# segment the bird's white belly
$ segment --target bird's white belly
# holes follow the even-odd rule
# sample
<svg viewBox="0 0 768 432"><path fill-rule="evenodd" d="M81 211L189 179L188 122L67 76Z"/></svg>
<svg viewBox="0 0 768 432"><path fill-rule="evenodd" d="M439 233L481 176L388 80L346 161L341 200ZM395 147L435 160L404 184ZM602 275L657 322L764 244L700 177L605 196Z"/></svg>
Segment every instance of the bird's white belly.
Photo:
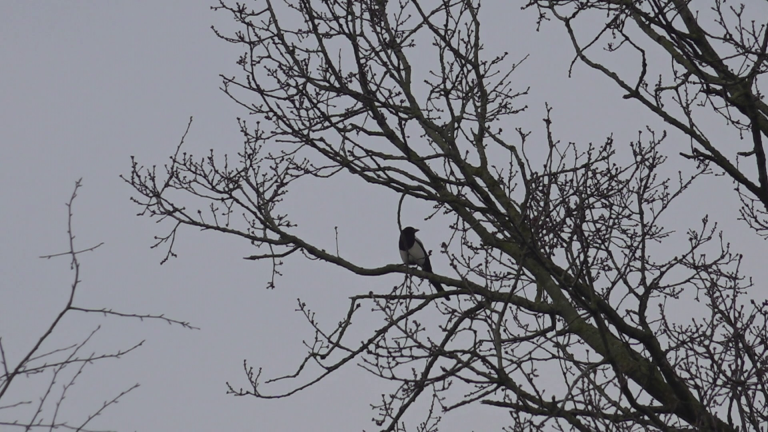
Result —
<svg viewBox="0 0 768 432"><path fill-rule="evenodd" d="M401 258L404 263L411 265L415 264L416 265L423 266L425 257L423 250L416 246L407 251L400 251Z"/></svg>

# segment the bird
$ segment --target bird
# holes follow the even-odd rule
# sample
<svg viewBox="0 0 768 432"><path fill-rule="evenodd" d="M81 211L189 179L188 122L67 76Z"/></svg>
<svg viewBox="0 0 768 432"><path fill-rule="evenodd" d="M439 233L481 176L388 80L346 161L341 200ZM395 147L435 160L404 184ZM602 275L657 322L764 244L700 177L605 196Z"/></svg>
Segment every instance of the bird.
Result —
<svg viewBox="0 0 768 432"><path fill-rule="evenodd" d="M403 229L400 234L399 241L399 247L401 258L406 265L416 265L426 272L433 273L428 253L423 244L415 235L419 230L409 226ZM440 282L430 281L431 285L439 292L446 292ZM445 297L449 300L449 295Z"/></svg>

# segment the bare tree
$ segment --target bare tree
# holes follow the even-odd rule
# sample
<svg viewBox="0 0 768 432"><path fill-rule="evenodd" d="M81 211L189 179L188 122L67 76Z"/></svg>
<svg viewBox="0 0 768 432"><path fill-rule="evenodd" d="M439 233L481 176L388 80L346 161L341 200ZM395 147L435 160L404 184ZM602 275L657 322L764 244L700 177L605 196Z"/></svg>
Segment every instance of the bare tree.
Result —
<svg viewBox="0 0 768 432"><path fill-rule="evenodd" d="M760 89L760 81L768 70L768 20L766 2L735 3L719 0L698 4L685 0L645 0L641 1L609 0L576 1L570 0L531 0L527 7L538 8L540 22L553 18L561 22L567 30L576 54L575 59L602 73L626 92L625 98L636 100L690 138L691 148L683 156L701 163L712 163L734 181L743 204L742 218L763 237L768 237L768 171L763 140L768 134L768 106ZM717 114L742 138L747 137L745 144L730 139L725 143L711 124L713 116L707 114ZM649 58L658 55L666 56L669 62L649 64ZM631 75L625 72L628 61L636 67Z"/></svg>
<svg viewBox="0 0 768 432"><path fill-rule="evenodd" d="M168 165L146 168L134 160L129 182L145 215L172 220L169 232L157 239L173 257L176 234L185 226L237 236L263 250L246 258L273 262L273 286L282 260L297 253L366 276L402 273L405 279L389 293L355 295L338 327L322 328L305 305L300 304L317 336L295 374L266 380L246 363L247 387L230 386L231 394L264 398L288 397L354 362L399 387L376 404L377 423L386 430L405 430L404 416L422 400L429 406L417 430L437 430L441 412L479 403L507 409L512 418L509 430L704 431L763 430L768 422L766 370L766 305L743 300L751 282L739 274L740 259L705 215L694 216L684 242L661 223L666 212L710 166L705 162L671 180L662 176L665 134L645 128L634 142L617 144L609 137L601 146L566 144L554 136L549 108L536 147L545 151L531 151L531 132L512 126L526 89L515 89L511 77L519 63L483 50L479 4L473 1L303 1L282 3L263 1L254 6L221 4L214 9L228 11L241 27L233 36L217 32L222 39L245 47L240 77L224 77L224 91L259 120L255 126L240 122L245 144L236 163L210 155L199 159L183 151L184 137ZM404 198L426 202L451 219L452 235L440 246L454 273L437 275L395 264L371 269L296 234L291 217L280 207L290 185L302 178L318 182L342 172ZM670 116L698 145L688 156L713 163L736 178L694 126ZM380 318L381 326L361 341L349 336L353 320L367 310ZM696 320L683 320L670 309L693 303L705 311ZM265 393L264 385L279 379L297 380L293 390L277 394ZM410 276L441 283L447 293L422 293ZM647 2L578 2L570 6L603 5L613 11ZM436 326L421 318L436 307L444 318ZM631 87L630 97L642 98L642 83ZM541 12L555 13L562 2L550 2ZM756 118L747 107L760 107L758 98L739 106ZM723 104L737 109L733 96L720 95ZM760 180L751 196L761 202ZM312 375L307 364L319 365L320 374ZM702 51L679 39L692 53Z"/></svg>
<svg viewBox="0 0 768 432"><path fill-rule="evenodd" d="M73 345L53 347L57 340L56 332L62 328L62 318L73 313L84 313L157 320L191 329L195 328L188 323L161 316L124 313L109 309L97 309L83 308L76 305L75 296L81 281L81 268L79 256L98 249L103 243L83 249L76 248L72 225L73 219L72 205L82 184L79 179L67 204L68 214L68 226L67 231L69 243L67 252L41 256L45 259L64 257L70 258L73 277L67 301L40 337L35 340L32 347L19 359L7 358L0 336L0 360L2 367L0 374L0 426L7 427L14 426L23 430L56 429L83 431L92 431L90 423L108 408L115 404L127 394L139 387L138 383L127 388L102 404L80 421L69 420L64 402L69 392L88 365L110 359L119 359L143 345L144 341L114 352L87 352L87 345L100 329L100 325ZM13 390L24 383L33 385L45 381L44 390L35 401L18 397Z"/></svg>

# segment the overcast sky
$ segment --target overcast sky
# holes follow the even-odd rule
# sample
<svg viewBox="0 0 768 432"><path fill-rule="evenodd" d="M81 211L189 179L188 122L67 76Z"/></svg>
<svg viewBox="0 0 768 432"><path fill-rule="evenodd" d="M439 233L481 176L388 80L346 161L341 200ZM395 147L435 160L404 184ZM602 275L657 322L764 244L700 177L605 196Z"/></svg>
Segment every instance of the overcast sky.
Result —
<svg viewBox="0 0 768 432"><path fill-rule="evenodd" d="M186 229L178 242L179 257L161 266L162 250L149 250L155 235L165 234L166 226L135 215L140 209L129 201L132 191L118 176L129 172L131 155L147 165L164 163L178 142L191 115L195 118L188 138L189 150L235 152L242 142L235 118L247 115L221 92L219 74L234 75L240 49L218 40L209 27L234 30L227 14L210 12L211 1L91 2L0 2L0 254L0 336L11 364L29 349L65 302L72 279L68 259L40 260L38 256L67 250L65 203L79 177L84 185L74 206L74 228L79 249L106 242L100 249L81 257L82 279L76 303L85 307L114 309L131 313L162 314L190 322L201 329L192 331L158 322L142 322L91 315L69 316L54 336L53 348L77 341L101 324L89 351L110 351L146 340L145 345L120 360L101 361L87 368L63 406L64 418L76 422L137 381L141 386L108 410L91 426L126 431L199 431L376 430L369 405L390 388L353 367L292 398L272 401L227 396L225 382L244 387L243 359L273 375L291 372L305 352L301 342L313 335L296 309L297 297L309 303L322 322L334 324L347 308L346 298L353 294L388 290L399 278L360 279L316 262L290 260L276 290L266 290L269 268L241 258L253 252L246 242ZM508 51L513 58L532 55L517 74L521 88L531 86L527 112L517 120L541 138L545 101L554 107L555 128L563 141L601 142L610 134L625 143L647 124L660 125L654 117L631 102L602 77L578 64L571 79L566 75L572 52L563 31L553 24L536 33L533 14L508 5L487 14L483 24L489 50ZM333 182L297 187L289 201L302 230L331 245L335 225L340 227L341 252L372 266L397 262L396 196L371 194L363 185ZM764 246L736 219L736 201L728 180L711 178L701 182L690 198L691 207L672 210L681 225L708 212L727 229L727 238L746 254L746 273L764 278ZM495 408L475 407L447 415L442 431L499 430L509 416ZM448 230L445 224L423 221L430 208L407 208L404 223L421 227L424 241L435 250ZM35 380L21 380L12 387L19 399L40 393ZM670 173L687 163L678 157L671 162ZM679 147L668 154L684 150L688 142L677 137ZM436 271L447 264L436 260ZM0 411L1 420L14 416Z"/></svg>

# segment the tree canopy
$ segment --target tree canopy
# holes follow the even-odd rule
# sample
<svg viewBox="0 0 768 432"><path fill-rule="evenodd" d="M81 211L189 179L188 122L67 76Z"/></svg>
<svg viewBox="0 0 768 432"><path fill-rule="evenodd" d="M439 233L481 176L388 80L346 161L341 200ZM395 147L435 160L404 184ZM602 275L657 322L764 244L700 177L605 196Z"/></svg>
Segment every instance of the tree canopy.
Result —
<svg viewBox="0 0 768 432"><path fill-rule="evenodd" d="M402 282L389 291L377 290L351 296L347 313L331 329L319 325L306 305L301 306L316 334L296 372L286 377L297 383L286 393L268 394L260 371L245 366L250 388L229 387L233 394L261 398L286 397L354 364L398 386L375 405L377 423L386 430L405 430L404 415L426 399L430 408L417 430L437 430L442 414L477 402L509 411L511 430L690 430L713 431L762 430L768 422L766 370L766 304L750 300L751 281L739 273L741 258L706 215L691 209L684 242L664 225L666 213L703 177L714 174L734 183L742 205L741 215L757 237L767 235L768 184L763 138L768 135L768 108L762 100L760 79L766 71L767 24L752 20L761 6L712 1L705 6L679 0L530 1L521 11L538 20L541 31L564 25L574 49L574 63L586 64L685 137L691 145L668 142L667 132L640 125L636 140L618 143L609 133L602 144L562 142L553 131L549 106L538 134L516 124L514 118L524 109L529 84L516 82L514 74L525 58L486 50L483 40L504 35L483 33L481 4L475 1L305 1L221 4L214 9L230 13L241 29L233 34L216 32L223 40L244 48L238 76L223 76L223 91L257 121L240 123L245 145L236 157L193 156L180 144L167 165L147 168L135 160L128 181L145 215L170 220L169 231L157 238L170 258L179 229L191 227L240 237L259 250L245 258L273 263L268 285L274 287L284 260L302 256L364 276L403 275ZM321 184L341 174L399 197L398 226L402 207L426 202L450 229L436 254L449 263L452 272L431 273L397 264L368 268L329 244L319 244L298 233L283 205L294 183L309 181ZM745 138L742 142L718 142L711 133L713 113ZM360 314L375 315L380 325L361 339L349 335ZM695 301L707 311L694 319L682 319L674 312ZM662 169L671 157L689 163L677 177L668 178ZM435 294L423 280L441 283L448 292Z"/></svg>

